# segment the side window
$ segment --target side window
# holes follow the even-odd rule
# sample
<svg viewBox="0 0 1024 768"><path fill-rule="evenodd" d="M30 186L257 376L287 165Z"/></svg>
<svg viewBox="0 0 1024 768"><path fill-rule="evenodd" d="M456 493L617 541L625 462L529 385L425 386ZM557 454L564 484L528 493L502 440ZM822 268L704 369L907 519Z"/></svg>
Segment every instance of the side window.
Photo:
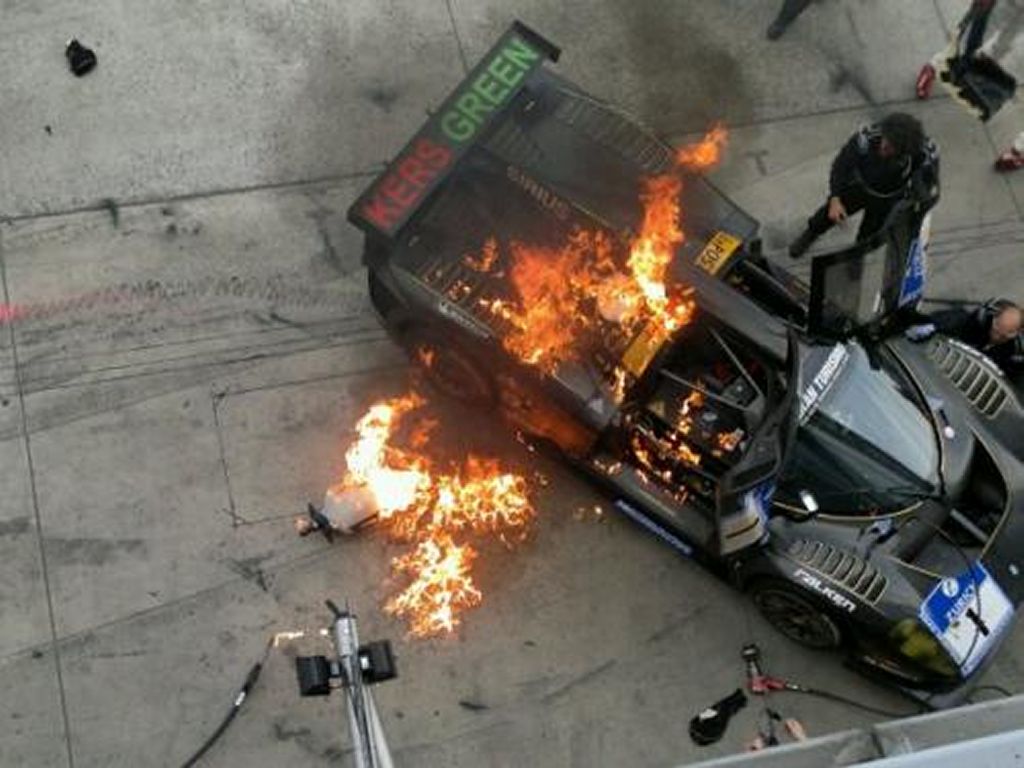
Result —
<svg viewBox="0 0 1024 768"><path fill-rule="evenodd" d="M646 397L629 415L630 448L638 464L662 483L713 504L718 480L743 454L749 436L763 418L770 381L767 372L755 359L744 354L741 348L708 322L701 321L694 324L685 332L658 371L652 373L656 378Z"/></svg>

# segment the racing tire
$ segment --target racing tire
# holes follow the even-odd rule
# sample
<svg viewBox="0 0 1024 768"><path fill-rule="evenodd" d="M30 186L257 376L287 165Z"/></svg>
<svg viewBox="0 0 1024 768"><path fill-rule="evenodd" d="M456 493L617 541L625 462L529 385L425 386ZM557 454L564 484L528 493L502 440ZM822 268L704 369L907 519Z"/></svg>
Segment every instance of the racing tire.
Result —
<svg viewBox="0 0 1024 768"><path fill-rule="evenodd" d="M843 645L844 635L841 625L833 616L794 587L781 580L763 580L755 583L750 589L751 598L761 614L774 628L793 641L805 647L816 650L826 650L838 648Z"/></svg>
<svg viewBox="0 0 1024 768"><path fill-rule="evenodd" d="M456 342L446 339L439 333L428 331L408 331L401 336L402 344L431 387L442 395L454 400L473 406L486 406L495 403L495 387L491 378L470 352Z"/></svg>

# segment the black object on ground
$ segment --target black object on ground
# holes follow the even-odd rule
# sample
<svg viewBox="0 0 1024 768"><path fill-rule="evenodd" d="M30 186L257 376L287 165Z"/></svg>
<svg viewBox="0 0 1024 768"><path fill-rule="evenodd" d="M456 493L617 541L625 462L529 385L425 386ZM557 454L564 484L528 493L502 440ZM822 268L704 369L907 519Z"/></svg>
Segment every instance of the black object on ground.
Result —
<svg viewBox="0 0 1024 768"><path fill-rule="evenodd" d="M333 542L334 538L334 529L328 517L325 515L311 503L307 501L307 514L312 522L312 526L311 531L316 531L322 533L328 542Z"/></svg>
<svg viewBox="0 0 1024 768"><path fill-rule="evenodd" d="M212 734L192 756L183 764L182 768L191 768L196 765L203 756L218 740L228 728L237 716L243 704L248 697L256 683L273 646L272 639L266 646L260 660L251 667L242 686L236 695L230 710Z"/></svg>
<svg viewBox="0 0 1024 768"><path fill-rule="evenodd" d="M316 696L326 696L330 694L332 673L330 663L325 656L319 655L315 656L305 656L296 658L296 670L300 695L305 697Z"/></svg>
<svg viewBox="0 0 1024 768"><path fill-rule="evenodd" d="M983 55L978 55L968 59L956 59L950 64L949 71L943 73L943 78L948 80L956 90L959 97L977 112L979 118L984 122L988 121L1007 101L1013 98L1017 85L1016 79L1002 68L995 60Z"/></svg>
<svg viewBox="0 0 1024 768"><path fill-rule="evenodd" d="M97 58L95 53L75 39L71 39L67 44L65 53L71 70L76 76L81 77L91 71L97 65Z"/></svg>
<svg viewBox="0 0 1024 768"><path fill-rule="evenodd" d="M701 712L691 719L689 726L689 733L693 741L700 746L710 745L720 740L726 730L728 723L732 716L746 705L747 699L741 688L737 688L734 692Z"/></svg>

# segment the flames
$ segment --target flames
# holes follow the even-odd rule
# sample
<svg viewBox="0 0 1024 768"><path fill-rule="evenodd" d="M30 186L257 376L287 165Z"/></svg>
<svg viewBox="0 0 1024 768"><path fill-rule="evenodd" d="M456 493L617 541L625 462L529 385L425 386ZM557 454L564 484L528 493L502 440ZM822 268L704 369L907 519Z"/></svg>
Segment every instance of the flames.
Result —
<svg viewBox="0 0 1024 768"><path fill-rule="evenodd" d="M562 361L580 359L600 319L618 326L629 337L648 327L650 337L664 339L691 321L696 307L685 286L670 283L669 267L685 237L681 226L680 197L683 181L677 174L669 173L645 179L639 194L643 212L638 231L625 244L600 231L576 228L557 246L542 246L513 241L502 255L494 239L487 240L479 254L466 256L465 264L476 271L492 271L504 256L515 298L480 299L480 304L511 329L502 336L506 349L527 363L552 373ZM699 143L679 149L676 158L679 167L703 171L718 161L727 136L723 126L716 126ZM625 389L624 372L618 367L609 372L612 393L620 401Z"/></svg>
<svg viewBox="0 0 1024 768"><path fill-rule="evenodd" d="M368 493L389 536L409 547L391 562L393 574L406 585L385 603L385 611L407 621L411 635L423 637L449 633L461 623L461 614L483 601L472 572L479 542L492 538L510 548L526 540L536 517L526 476L505 469L496 461L471 455L457 466L437 467L426 455L435 423L421 417L423 399L415 393L373 404L355 426L358 437L346 453L347 473L335 492L354 490ZM480 298L478 305L506 327L502 337L507 350L527 363L552 373L564 361L580 359L600 325L611 325L626 339L643 337L654 348L693 319L695 306L689 289L670 280L670 265L685 239L680 208L683 179L674 172L644 179L640 192L642 214L637 231L623 240L604 231L575 228L559 244L543 246L514 241L502 248L494 237L487 240L478 253L465 255L462 263L473 272L507 276L513 296ZM717 163L726 140L726 130L718 125L696 144L679 149L675 159L680 169L703 170ZM682 440L685 428L671 436L654 438L652 446L669 451L685 464L696 467L702 458ZM614 363L607 372L612 395L621 402L629 383L629 365ZM636 458L649 470L663 473L644 444L634 442ZM472 289L456 283L449 298L462 301ZM721 448L732 451L738 436L719 436ZM697 393L684 409L683 419L702 404ZM433 365L432 350L417 350L422 365Z"/></svg>
<svg viewBox="0 0 1024 768"><path fill-rule="evenodd" d="M484 305L511 326L511 330L503 339L506 349L526 362L552 372L559 361L575 357L579 339L586 333L595 295L599 297L608 281L614 279L616 272L611 238L600 232L576 230L561 247L548 248L516 242L511 243L509 277L517 295L517 301L495 300Z"/></svg>
<svg viewBox="0 0 1024 768"><path fill-rule="evenodd" d="M718 164L727 142L728 136L726 128L722 124L717 124L705 135L703 139L695 144L682 147L676 152L676 160L679 165L688 169L698 171L706 170Z"/></svg>
<svg viewBox="0 0 1024 768"><path fill-rule="evenodd" d="M498 461L470 455L458 466L437 468L425 454L436 421L422 416L423 398L414 393L373 404L355 426L357 437L346 453L347 473L340 485L331 491L339 494L356 489L369 492L384 528L393 539L408 545L410 549L392 561L393 574L407 581L406 587L385 603L385 611L407 621L411 635L423 637L448 633L460 624L460 613L479 604L483 597L472 576L472 564L479 552L469 541L493 538L512 548L528 537L535 517L526 477L503 468Z"/></svg>
<svg viewBox="0 0 1024 768"><path fill-rule="evenodd" d="M646 314L668 334L688 323L694 308L693 302L685 299L683 292L678 291L670 295L666 282L668 268L684 238L679 222L679 197L683 184L678 177L667 175L648 179L640 199L644 206L644 216L640 232L631 245L627 264L638 303L638 311L646 310Z"/></svg>

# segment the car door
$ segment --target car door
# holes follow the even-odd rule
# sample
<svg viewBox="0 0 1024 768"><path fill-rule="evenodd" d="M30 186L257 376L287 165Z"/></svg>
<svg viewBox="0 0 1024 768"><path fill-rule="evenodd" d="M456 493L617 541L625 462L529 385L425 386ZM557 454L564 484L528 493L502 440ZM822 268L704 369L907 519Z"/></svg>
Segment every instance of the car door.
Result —
<svg viewBox="0 0 1024 768"><path fill-rule="evenodd" d="M856 335L882 336L897 320L900 313L913 308L923 295L927 269L927 253L930 230L930 209L935 201L919 202L907 199L898 203L891 213L884 228L873 236L844 248L814 257L811 267L811 290L809 304L808 330L814 335L834 339L844 339Z"/></svg>
<svg viewBox="0 0 1024 768"><path fill-rule="evenodd" d="M766 541L768 533L767 524L773 496L797 427L798 355L795 333L791 330L788 339L787 369L785 393L777 400L746 443L742 456L718 481L716 493L716 521L718 554L722 559L735 556Z"/></svg>

